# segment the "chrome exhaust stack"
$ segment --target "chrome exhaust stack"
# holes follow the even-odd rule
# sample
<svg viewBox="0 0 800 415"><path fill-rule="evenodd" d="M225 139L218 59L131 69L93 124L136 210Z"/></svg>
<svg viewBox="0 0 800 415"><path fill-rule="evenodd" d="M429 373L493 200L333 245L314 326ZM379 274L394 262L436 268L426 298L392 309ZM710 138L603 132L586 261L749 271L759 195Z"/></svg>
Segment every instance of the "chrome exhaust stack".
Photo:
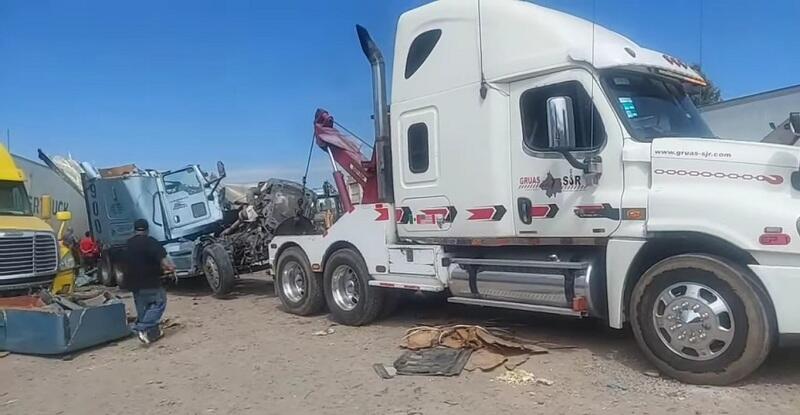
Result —
<svg viewBox="0 0 800 415"><path fill-rule="evenodd" d="M375 156L377 175L378 201L391 204L394 200L392 176L390 132L389 123L389 109L387 100L386 87L385 65L382 53L365 28L356 24L357 35L363 51L370 63L372 72L373 94L375 134Z"/></svg>

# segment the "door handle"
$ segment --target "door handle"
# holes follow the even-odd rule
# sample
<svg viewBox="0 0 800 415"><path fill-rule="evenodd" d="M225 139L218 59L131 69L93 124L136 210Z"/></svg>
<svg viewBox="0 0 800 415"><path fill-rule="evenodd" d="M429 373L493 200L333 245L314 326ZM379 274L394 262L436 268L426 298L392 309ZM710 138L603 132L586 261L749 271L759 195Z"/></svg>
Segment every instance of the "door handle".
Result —
<svg viewBox="0 0 800 415"><path fill-rule="evenodd" d="M518 212L520 219L523 223L527 225L532 223L531 210L532 206L532 202L529 198L520 197L517 201Z"/></svg>

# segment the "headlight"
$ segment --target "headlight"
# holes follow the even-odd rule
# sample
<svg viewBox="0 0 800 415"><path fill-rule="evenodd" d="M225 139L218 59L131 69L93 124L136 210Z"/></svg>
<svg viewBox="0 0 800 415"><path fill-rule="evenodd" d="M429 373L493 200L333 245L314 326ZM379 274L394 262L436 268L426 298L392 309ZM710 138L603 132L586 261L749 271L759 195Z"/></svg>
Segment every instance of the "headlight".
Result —
<svg viewBox="0 0 800 415"><path fill-rule="evenodd" d="M76 262L72 254L68 253L64 255L60 258L59 265L59 270L67 270L74 269L76 266Z"/></svg>

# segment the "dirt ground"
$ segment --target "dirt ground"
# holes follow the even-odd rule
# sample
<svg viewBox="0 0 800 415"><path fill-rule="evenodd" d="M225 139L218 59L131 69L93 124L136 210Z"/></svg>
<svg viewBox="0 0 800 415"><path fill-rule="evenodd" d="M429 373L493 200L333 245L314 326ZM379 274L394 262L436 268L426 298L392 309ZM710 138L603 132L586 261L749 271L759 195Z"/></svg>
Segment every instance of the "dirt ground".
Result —
<svg viewBox="0 0 800 415"><path fill-rule="evenodd" d="M758 373L735 387L699 387L651 376L653 368L640 355L630 333L611 331L594 322L514 312L466 307L421 299L407 300L393 316L368 326L357 328L333 325L334 332L326 336L311 335L332 325L327 316L297 317L283 312L268 278L255 276L243 279L229 300L212 299L200 283L170 289L167 317L180 323L159 342L146 349L133 337L62 359L10 355L0 359L0 414L435 414L446 413L473 414L523 413L580 414L800 414L800 360L796 349L778 350ZM551 385L513 386L494 379L505 372L502 368L488 373L465 372L454 378L400 376L385 381L372 370L372 363L391 363L403 352L397 345L407 329L417 324L469 323L510 327L520 336L577 347L534 356L520 368L555 382Z"/></svg>

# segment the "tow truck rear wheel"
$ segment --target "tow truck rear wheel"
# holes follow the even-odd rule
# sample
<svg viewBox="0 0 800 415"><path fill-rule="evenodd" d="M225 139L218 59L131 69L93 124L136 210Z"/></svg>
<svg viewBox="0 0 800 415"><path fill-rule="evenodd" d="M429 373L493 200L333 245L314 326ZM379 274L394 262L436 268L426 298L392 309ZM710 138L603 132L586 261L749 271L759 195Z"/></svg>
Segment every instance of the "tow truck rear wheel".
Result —
<svg viewBox="0 0 800 415"><path fill-rule="evenodd" d="M217 243L212 243L204 248L202 259L202 268L214 297L222 297L230 292L235 282L236 275L228 253L223 246Z"/></svg>
<svg viewBox="0 0 800 415"><path fill-rule="evenodd" d="M769 308L767 294L755 281L747 269L722 258L698 254L687 254L666 258L646 271L633 290L629 309L633 331L637 341L646 356L663 373L684 382L696 384L727 385L743 379L754 371L764 362L774 345L777 331L774 317Z"/></svg>
<svg viewBox="0 0 800 415"><path fill-rule="evenodd" d="M366 264L358 253L351 249L340 249L332 254L326 263L324 275L325 297L330 311L334 319L341 324L356 326L364 325L373 321L379 316L384 304L385 292L378 287L369 286L369 275Z"/></svg>
<svg viewBox="0 0 800 415"><path fill-rule="evenodd" d="M275 290L285 309L290 313L304 316L319 313L326 306L323 291L322 277L317 273L312 272L309 262L304 252L299 247L290 247L281 253L277 261L275 279Z"/></svg>

